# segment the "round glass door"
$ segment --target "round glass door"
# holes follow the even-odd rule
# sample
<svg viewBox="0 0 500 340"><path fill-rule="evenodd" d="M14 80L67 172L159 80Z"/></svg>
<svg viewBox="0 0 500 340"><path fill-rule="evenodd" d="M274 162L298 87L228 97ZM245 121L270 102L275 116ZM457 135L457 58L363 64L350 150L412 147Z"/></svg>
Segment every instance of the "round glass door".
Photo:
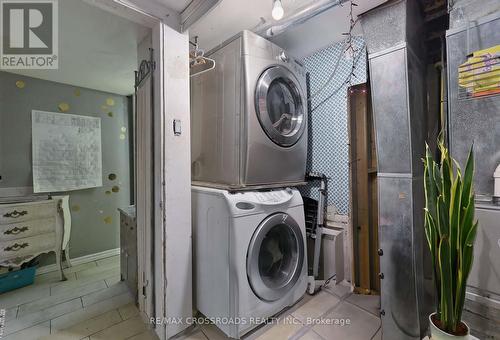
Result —
<svg viewBox="0 0 500 340"><path fill-rule="evenodd" d="M250 243L247 256L247 273L250 285L255 294L261 299L267 301L274 301L279 299L285 295L295 284L299 278L302 271L304 256L304 249L303 236L299 226L293 218L287 214L283 213L278 213L269 216L261 223L255 232Z"/></svg>
<svg viewBox="0 0 500 340"><path fill-rule="evenodd" d="M258 81L256 89L256 110L259 121L267 136L277 144L281 146L291 146L297 142L302 135L306 124L305 115L305 107L301 90L295 76L287 69L281 66L275 66L264 71Z"/></svg>

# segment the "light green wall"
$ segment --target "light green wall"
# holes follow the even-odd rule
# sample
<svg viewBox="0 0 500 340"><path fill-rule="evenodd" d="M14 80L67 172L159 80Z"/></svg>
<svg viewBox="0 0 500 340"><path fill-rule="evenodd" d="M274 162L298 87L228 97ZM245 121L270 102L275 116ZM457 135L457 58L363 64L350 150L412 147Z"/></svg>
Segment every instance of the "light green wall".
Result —
<svg viewBox="0 0 500 340"><path fill-rule="evenodd" d="M69 192L72 217L72 228L70 244L70 257L77 257L119 247L119 216L117 208L129 206L131 193L130 168L130 136L129 117L132 113L127 97L33 78L26 77L0 71L0 177L0 188L25 187L32 187L31 146L31 113L32 109L55 112L61 112L60 107L63 102L69 105L68 113L101 118L103 182L103 186L98 188L79 190ZM108 177L111 173L116 174L116 179L111 181ZM111 190L114 186L120 189L117 193ZM112 99L115 105L109 105L108 99Z"/></svg>

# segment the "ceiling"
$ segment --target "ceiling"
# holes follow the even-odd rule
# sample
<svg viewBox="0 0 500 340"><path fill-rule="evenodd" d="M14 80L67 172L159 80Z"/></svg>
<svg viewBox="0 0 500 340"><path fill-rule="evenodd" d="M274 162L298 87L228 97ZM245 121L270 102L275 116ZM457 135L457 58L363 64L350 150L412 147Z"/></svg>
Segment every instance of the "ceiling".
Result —
<svg viewBox="0 0 500 340"><path fill-rule="evenodd" d="M263 22L275 21L271 18L272 0L222 0L208 13L189 28L189 33L191 37L198 36L198 41L201 47L207 50L217 45L241 31L247 29L253 29ZM315 0L282 0L283 7L285 11L285 16L293 11L314 1Z"/></svg>
<svg viewBox="0 0 500 340"><path fill-rule="evenodd" d="M59 2L60 19L59 24L59 70L16 70L11 72L42 79L124 95L133 94L134 72L137 68L137 45L151 30L80 0L65 0ZM271 15L272 0L222 0L189 29L191 37L199 36L200 46L207 50L245 29L253 29L263 23L273 22ZM271 39L297 57L303 57L334 42L341 40L348 26L348 6L341 7L337 6L320 15ZM158 5L166 6L180 13L192 0L147 0ZM300 8L318 0L282 0L285 11L285 17ZM364 12L387 0L357 0L356 14Z"/></svg>
<svg viewBox="0 0 500 340"><path fill-rule="evenodd" d="M246 0L222 0L218 5L188 29L191 37L197 36L201 47L208 50L241 31L245 29L253 29L263 22L276 22L271 16L272 0L254 0L250 2ZM271 39L297 57L304 57L343 38L342 34L348 30L349 24L348 18L349 10L348 3L341 6L336 6L298 26L290 29L284 33ZM317 0L282 0L285 11L285 18L299 8L311 4ZM383 3L388 0L357 0L354 14L358 15ZM169 2L176 2L176 0L162 0Z"/></svg>
<svg viewBox="0 0 500 340"><path fill-rule="evenodd" d="M179 13L188 6L191 1L192 0L151 0L165 6L166 6L175 11Z"/></svg>
<svg viewBox="0 0 500 340"><path fill-rule="evenodd" d="M321 14L311 19L305 23L289 29L286 32L271 39L275 43L284 48L291 54L299 58L302 58L345 38L343 34L349 30L349 11L350 7L347 3L342 6L336 6ZM359 15L387 1L388 0L356 0L358 6L353 8L354 20ZM358 21L355 27L354 34L361 35L361 26Z"/></svg>
<svg viewBox="0 0 500 340"><path fill-rule="evenodd" d="M137 68L137 45L149 33L149 29L139 25L79 0L65 0L59 2L59 70L11 70L15 73L42 79L119 94L128 95L134 93L134 72Z"/></svg>

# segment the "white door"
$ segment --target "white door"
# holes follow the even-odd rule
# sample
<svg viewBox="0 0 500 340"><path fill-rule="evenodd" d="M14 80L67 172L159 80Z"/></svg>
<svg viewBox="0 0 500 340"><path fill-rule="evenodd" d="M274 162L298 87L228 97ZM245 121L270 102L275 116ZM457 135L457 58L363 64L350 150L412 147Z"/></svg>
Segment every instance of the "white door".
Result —
<svg viewBox="0 0 500 340"><path fill-rule="evenodd" d="M142 215L143 227L138 227L139 279L139 308L146 320L154 318L157 323L155 330L160 339L168 339L190 326L185 322L187 318L192 316L192 261L191 228L190 122L189 99L189 44L188 35L180 33L159 21L153 28L152 40L153 52L151 67L152 75L144 80L145 92L152 88L152 106L144 103L144 111L152 114L146 114L138 125L144 127L142 132L138 129L143 145L143 158L139 158L140 166L144 167L143 177L146 183L142 192L143 204L141 214L139 210L140 201L138 198L138 218ZM181 318L182 323L162 322ZM145 100L151 97L146 95Z"/></svg>
<svg viewBox="0 0 500 340"><path fill-rule="evenodd" d="M190 162L189 59L189 46L188 35L179 33L163 23L158 22L153 29L152 39L153 55L148 67L146 63L139 73L152 71L139 85L137 108L137 145L142 148L138 154L138 178L138 198L137 202L138 214L138 234L139 308L146 320L160 320L155 329L160 339L168 339L190 326L186 323L164 323L163 320L181 319L185 320L192 315L192 276Z"/></svg>
<svg viewBox="0 0 500 340"><path fill-rule="evenodd" d="M153 30L153 45L155 49L155 59L157 60L154 97L155 97L155 136L154 140L155 148L154 164L155 172L155 218L154 241L154 274L155 316L168 319L179 318L185 319L192 316L192 254L191 231L191 179L189 81L189 42L187 33L182 34L162 23ZM181 324L173 323L158 325L156 329L160 339L168 339L188 327L187 322Z"/></svg>
<svg viewBox="0 0 500 340"><path fill-rule="evenodd" d="M138 265L138 301L139 309L147 319L154 315L153 282L152 283L153 262L151 256L153 247L152 238L154 227L154 178L154 147L153 133L154 119L153 87L154 81L154 61L151 57L141 61L139 70L136 74L136 89L135 93L136 115L135 123L136 131L135 165L136 171L136 195L135 200L136 204Z"/></svg>

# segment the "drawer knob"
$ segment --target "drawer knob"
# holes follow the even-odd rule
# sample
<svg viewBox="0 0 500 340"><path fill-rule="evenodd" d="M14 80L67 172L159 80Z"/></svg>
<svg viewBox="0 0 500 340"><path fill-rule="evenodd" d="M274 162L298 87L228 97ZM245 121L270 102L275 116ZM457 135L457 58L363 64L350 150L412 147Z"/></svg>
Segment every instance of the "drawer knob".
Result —
<svg viewBox="0 0 500 340"><path fill-rule="evenodd" d="M4 217L9 218L17 218L28 214L29 213L25 210L21 211L13 210L15 211L9 212L3 215Z"/></svg>
<svg viewBox="0 0 500 340"><path fill-rule="evenodd" d="M19 227L15 227L11 229L5 231L4 234L7 235L16 235L23 232L27 231L29 228L25 226L20 228Z"/></svg>
<svg viewBox="0 0 500 340"><path fill-rule="evenodd" d="M29 244L25 242L25 243L20 244L16 243L11 246L4 248L4 251L17 251L21 249L26 248Z"/></svg>

